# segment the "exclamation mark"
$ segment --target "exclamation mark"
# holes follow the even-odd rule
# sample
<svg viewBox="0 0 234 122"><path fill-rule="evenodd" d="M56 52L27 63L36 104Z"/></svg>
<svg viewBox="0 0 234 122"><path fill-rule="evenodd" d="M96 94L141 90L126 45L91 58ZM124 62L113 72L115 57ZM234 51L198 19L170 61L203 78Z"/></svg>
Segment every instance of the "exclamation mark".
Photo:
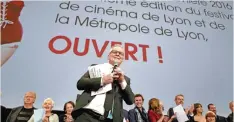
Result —
<svg viewBox="0 0 234 122"><path fill-rule="evenodd" d="M162 54L161 47L159 46L157 46L158 51L159 63L163 63Z"/></svg>

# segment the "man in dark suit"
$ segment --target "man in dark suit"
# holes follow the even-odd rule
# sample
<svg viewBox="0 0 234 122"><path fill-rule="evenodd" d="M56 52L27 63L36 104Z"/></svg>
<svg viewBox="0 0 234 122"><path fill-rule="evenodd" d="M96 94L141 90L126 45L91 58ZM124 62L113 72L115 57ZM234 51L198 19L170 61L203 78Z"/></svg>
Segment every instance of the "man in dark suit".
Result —
<svg viewBox="0 0 234 122"><path fill-rule="evenodd" d="M24 97L24 106L20 106L12 109L10 113L7 118L6 122L26 122L30 119L34 112L35 107L34 109L33 104L34 104L36 97L36 93L32 92L27 92Z"/></svg>
<svg viewBox="0 0 234 122"><path fill-rule="evenodd" d="M227 122L227 119L225 117L218 115L217 116L216 106L214 104L210 103L211 104L207 104L209 105L207 106L209 111L211 111L216 114L216 122Z"/></svg>
<svg viewBox="0 0 234 122"><path fill-rule="evenodd" d="M183 94L179 94L175 96L175 102L176 106L181 105L183 106L184 104L184 95ZM191 106L189 107L185 109L184 108L186 115L187 113L188 119L192 118L190 117L194 115L191 114L193 114L193 110L194 110L193 106ZM178 122L178 120L173 116L174 114L173 108L169 108L168 113L169 119L172 119L172 122ZM186 121L187 122L190 120Z"/></svg>
<svg viewBox="0 0 234 122"><path fill-rule="evenodd" d="M90 78L89 71L84 74L79 80L77 83L77 86L78 90L84 90L84 91L81 95L77 101L76 106L72 114L75 121L76 122L122 122L123 120L123 110L122 112L123 106L123 99L128 105L132 105L134 100L134 95L130 87L130 78L129 78L123 74L123 72L119 67L123 61L124 57L124 49L120 46L122 45L114 45L111 49L109 54L108 57L109 63L102 64L98 65L106 68L105 72L107 72L101 77ZM106 85L111 85L112 89L100 94L94 95L91 94L95 91L97 91L104 86L108 86Z"/></svg>

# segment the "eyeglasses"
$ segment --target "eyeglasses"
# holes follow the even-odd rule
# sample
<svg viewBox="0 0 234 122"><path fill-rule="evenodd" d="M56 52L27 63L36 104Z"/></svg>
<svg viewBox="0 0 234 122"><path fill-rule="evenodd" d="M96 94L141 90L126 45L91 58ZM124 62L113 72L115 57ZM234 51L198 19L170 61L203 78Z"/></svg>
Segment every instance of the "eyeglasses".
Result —
<svg viewBox="0 0 234 122"><path fill-rule="evenodd" d="M124 56L124 53L119 51L114 50L110 52L114 54L116 55L119 54L119 55Z"/></svg>

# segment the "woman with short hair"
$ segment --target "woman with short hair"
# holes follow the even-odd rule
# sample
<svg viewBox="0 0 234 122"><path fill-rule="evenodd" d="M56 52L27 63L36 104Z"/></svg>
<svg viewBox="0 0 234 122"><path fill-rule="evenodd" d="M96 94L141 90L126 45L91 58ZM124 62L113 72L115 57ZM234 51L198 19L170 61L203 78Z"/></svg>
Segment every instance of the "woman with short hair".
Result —
<svg viewBox="0 0 234 122"><path fill-rule="evenodd" d="M54 106L54 101L50 98L46 98L48 99L45 99L42 106L45 111L45 114L43 118L42 117L42 122L59 122L59 119L57 114L53 113L52 114L52 109ZM28 122L34 122L34 113L31 118L30 118Z"/></svg>

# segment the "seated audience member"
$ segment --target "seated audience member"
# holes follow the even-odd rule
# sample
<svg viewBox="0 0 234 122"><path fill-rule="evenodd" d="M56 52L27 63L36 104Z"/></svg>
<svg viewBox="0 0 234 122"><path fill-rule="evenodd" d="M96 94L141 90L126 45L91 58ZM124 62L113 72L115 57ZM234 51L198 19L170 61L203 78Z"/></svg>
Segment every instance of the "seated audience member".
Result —
<svg viewBox="0 0 234 122"><path fill-rule="evenodd" d="M199 103L195 103L194 106L194 111L193 112L194 116L190 118L190 122L206 122L206 118L203 116L202 115L203 109L201 104Z"/></svg>
<svg viewBox="0 0 234 122"><path fill-rule="evenodd" d="M24 96L24 105L22 106L17 107L12 109L10 113L7 118L6 122L27 122L33 114L35 108L33 106L34 103L36 98L36 93L34 92L27 92Z"/></svg>
<svg viewBox="0 0 234 122"><path fill-rule="evenodd" d="M164 118L163 112L163 108L160 104L160 100L155 98L151 98L153 99L150 99L149 104L149 108L148 113L149 121L152 122L162 122Z"/></svg>
<svg viewBox="0 0 234 122"><path fill-rule="evenodd" d="M211 104L207 104L209 105L207 106L209 111L212 111L216 116L216 122L227 122L227 119L225 117L218 115L217 116L216 106L214 104L210 103Z"/></svg>
<svg viewBox="0 0 234 122"><path fill-rule="evenodd" d="M142 95L140 94L136 94L134 98L134 102L135 106L133 109L129 110L128 115L129 122L149 122L147 114L147 112L146 112L144 107L143 106L144 99Z"/></svg>
<svg viewBox="0 0 234 122"><path fill-rule="evenodd" d="M216 116L214 112L210 111L208 111L205 116L206 120L206 122L216 122Z"/></svg>
<svg viewBox="0 0 234 122"><path fill-rule="evenodd" d="M65 113L66 114L61 115L59 118L59 122L72 122L75 120L73 119L71 114L75 106L74 102L70 101L68 103L67 101L64 105L64 109L63 109Z"/></svg>
<svg viewBox="0 0 234 122"><path fill-rule="evenodd" d="M54 101L50 98L46 98L48 99L45 99L42 106L45 111L45 115L42 120L42 122L59 122L59 119L57 114L52 113L52 109L54 106ZM29 121L27 122L34 122L34 114L33 114Z"/></svg>
<svg viewBox="0 0 234 122"><path fill-rule="evenodd" d="M233 122L233 118L234 106L234 101L232 101L229 103L229 107L231 111L231 112L227 118L227 121L229 122Z"/></svg>
<svg viewBox="0 0 234 122"><path fill-rule="evenodd" d="M175 96L175 102L176 106L181 105L183 106L184 104L184 95L180 94L179 94ZM187 108L186 110L185 108L185 112L188 116L189 119L190 117L193 113L193 104L192 106ZM171 119L171 118L174 114L173 108L169 108L168 113L169 118ZM178 122L178 120L174 117L175 118L171 121L174 122Z"/></svg>

